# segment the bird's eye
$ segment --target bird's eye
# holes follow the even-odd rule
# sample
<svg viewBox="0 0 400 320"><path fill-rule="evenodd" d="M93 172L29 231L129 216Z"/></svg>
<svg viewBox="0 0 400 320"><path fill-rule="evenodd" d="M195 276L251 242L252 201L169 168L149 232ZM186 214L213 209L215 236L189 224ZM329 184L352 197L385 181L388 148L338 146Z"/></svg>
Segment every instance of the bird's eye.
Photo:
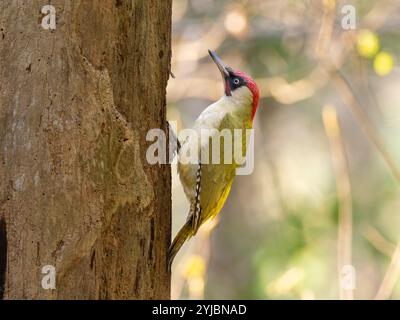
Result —
<svg viewBox="0 0 400 320"><path fill-rule="evenodd" d="M240 83L240 80L237 78L236 77L233 81L234 84L237 85Z"/></svg>

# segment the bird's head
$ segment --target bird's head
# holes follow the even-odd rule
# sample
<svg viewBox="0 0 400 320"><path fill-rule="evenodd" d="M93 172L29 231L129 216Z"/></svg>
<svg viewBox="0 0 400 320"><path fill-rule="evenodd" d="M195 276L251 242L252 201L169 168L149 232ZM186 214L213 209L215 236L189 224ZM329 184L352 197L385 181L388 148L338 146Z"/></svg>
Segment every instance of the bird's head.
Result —
<svg viewBox="0 0 400 320"><path fill-rule="evenodd" d="M218 56L215 52L209 50L209 54L217 66L221 73L223 79L225 95L233 98L242 99L251 99L252 103L252 112L251 117L253 119L257 109L259 101L259 91L258 87L256 83L250 76L243 72L238 70L234 70L230 67L225 64Z"/></svg>

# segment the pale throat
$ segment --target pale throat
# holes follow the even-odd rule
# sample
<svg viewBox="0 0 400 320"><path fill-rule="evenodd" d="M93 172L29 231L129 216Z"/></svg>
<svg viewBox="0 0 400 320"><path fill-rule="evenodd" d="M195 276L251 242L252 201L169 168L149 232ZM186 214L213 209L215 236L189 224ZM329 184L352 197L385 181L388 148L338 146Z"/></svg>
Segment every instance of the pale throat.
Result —
<svg viewBox="0 0 400 320"><path fill-rule="evenodd" d="M243 119L250 118L253 106L253 95L251 91L245 86L244 86L232 91L231 96L225 96L225 98L229 107L229 112L235 115L243 117Z"/></svg>

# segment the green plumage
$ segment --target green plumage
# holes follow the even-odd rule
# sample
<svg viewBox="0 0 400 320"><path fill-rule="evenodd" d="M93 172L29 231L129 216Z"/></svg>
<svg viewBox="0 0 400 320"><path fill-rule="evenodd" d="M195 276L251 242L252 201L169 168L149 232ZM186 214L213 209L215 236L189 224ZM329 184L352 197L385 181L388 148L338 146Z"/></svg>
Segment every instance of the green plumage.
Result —
<svg viewBox="0 0 400 320"><path fill-rule="evenodd" d="M235 99L225 96L205 110L196 121L194 128L201 139L196 141L189 139L183 143L179 155L180 159L187 151L198 147L199 159L201 163L201 169L198 173L199 164L184 164L179 161L178 170L185 193L191 205L187 221L177 234L169 250L169 260L170 266L176 254L187 239L196 234L200 226L207 220L216 216L222 208L228 196L236 173L237 163L235 163L233 140L235 136L234 129L252 129L251 113L252 103L251 95L247 88L237 90ZM246 153L246 131L242 130L240 142L243 157ZM217 150L220 155L220 164L210 163ZM196 198L200 203L200 211L196 206ZM200 172L201 181L195 181ZM227 160L231 159L232 163L226 163L223 159ZM227 138L221 138L224 134L224 129ZM230 152L232 151L231 157L225 153ZM220 138L220 147L216 144ZM196 194L196 189L200 190L200 194ZM203 157L208 152L209 157Z"/></svg>

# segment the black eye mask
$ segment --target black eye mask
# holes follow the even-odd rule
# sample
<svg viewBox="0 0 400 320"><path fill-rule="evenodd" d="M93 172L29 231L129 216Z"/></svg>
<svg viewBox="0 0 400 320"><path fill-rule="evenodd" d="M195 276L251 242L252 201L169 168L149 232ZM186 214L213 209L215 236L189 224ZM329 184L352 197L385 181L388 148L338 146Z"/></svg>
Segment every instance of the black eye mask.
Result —
<svg viewBox="0 0 400 320"><path fill-rule="evenodd" d="M246 84L244 79L240 77L233 74L229 77L229 82L231 90L232 91L245 85Z"/></svg>
<svg viewBox="0 0 400 320"><path fill-rule="evenodd" d="M234 90L243 86L246 85L246 81L240 76L235 74L235 73L232 68L228 67L226 68L229 74L229 77L226 77L227 82L228 81L230 89L230 91L234 91Z"/></svg>

